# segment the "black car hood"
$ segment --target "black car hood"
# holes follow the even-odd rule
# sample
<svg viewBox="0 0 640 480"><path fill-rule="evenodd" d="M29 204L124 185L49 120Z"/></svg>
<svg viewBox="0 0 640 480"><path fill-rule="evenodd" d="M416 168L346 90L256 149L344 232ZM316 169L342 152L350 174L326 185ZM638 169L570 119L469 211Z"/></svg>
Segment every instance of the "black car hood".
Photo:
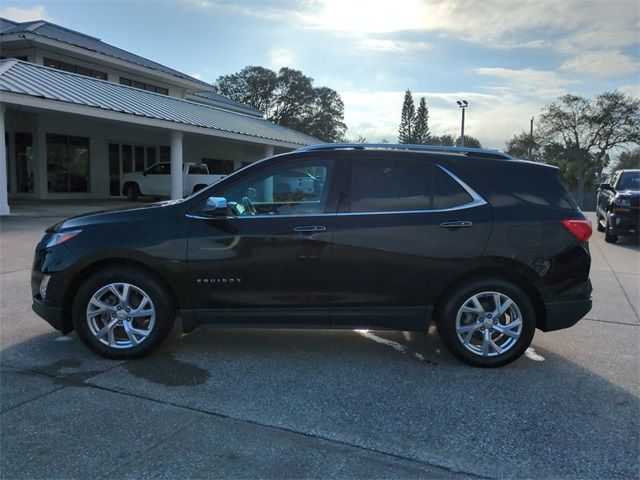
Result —
<svg viewBox="0 0 640 480"><path fill-rule="evenodd" d="M184 200L170 200L166 201L158 202L128 207L123 207L86 213L81 215L71 217L47 228L46 232L53 232L63 229L76 228L80 228L87 225L91 225L121 221L132 221L148 215L149 213L154 212L161 208L171 208L182 203Z"/></svg>

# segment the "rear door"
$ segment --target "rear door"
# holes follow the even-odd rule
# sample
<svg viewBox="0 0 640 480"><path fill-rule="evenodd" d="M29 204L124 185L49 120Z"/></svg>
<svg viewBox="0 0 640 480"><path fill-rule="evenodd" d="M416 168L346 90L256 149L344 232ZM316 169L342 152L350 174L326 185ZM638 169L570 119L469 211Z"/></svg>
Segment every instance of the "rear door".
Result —
<svg viewBox="0 0 640 480"><path fill-rule="evenodd" d="M335 326L375 325L397 329L418 329L423 327L425 316L439 288L468 267L471 260L481 256L489 237L491 226L491 207L468 186L444 167L423 158L380 158L352 158L349 185L340 205L334 228L333 247L334 270L333 281L335 294L332 315Z"/></svg>

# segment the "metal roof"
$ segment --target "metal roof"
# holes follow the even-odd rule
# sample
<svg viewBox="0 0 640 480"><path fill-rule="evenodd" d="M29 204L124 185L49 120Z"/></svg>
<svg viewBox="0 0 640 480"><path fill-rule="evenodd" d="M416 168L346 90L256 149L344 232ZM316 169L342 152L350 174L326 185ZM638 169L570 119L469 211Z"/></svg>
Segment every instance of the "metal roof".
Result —
<svg viewBox="0 0 640 480"><path fill-rule="evenodd" d="M28 33L52 39L129 62L138 65L165 73L212 88L209 84L183 73L111 45L102 41L98 38L79 32L42 20L18 23L0 17L0 42L5 34Z"/></svg>
<svg viewBox="0 0 640 480"><path fill-rule="evenodd" d="M220 104L224 108L232 107L232 108L247 114L262 117L263 112L248 105L216 93L212 91L206 91L202 92L196 92L189 95L196 97L195 101L199 101L199 97L213 104Z"/></svg>
<svg viewBox="0 0 640 480"><path fill-rule="evenodd" d="M6 92L82 106L92 107L103 110L128 114L134 116L167 121L192 126L300 145L318 144L318 139L260 118L230 111L203 104L138 89L106 81L54 69L18 60L0 60L0 93Z"/></svg>

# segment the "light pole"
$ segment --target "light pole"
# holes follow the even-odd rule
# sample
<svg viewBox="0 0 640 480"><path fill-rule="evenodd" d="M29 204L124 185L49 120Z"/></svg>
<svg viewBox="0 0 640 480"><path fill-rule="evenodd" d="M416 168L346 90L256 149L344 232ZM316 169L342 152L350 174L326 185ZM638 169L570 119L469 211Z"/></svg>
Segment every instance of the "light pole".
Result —
<svg viewBox="0 0 640 480"><path fill-rule="evenodd" d="M460 147L464 147L464 130L465 114L465 110L468 106L468 102L465 100L458 100L457 103L459 107L462 111L461 128L460 143Z"/></svg>
<svg viewBox="0 0 640 480"><path fill-rule="evenodd" d="M532 162L532 154L533 136L534 118L532 115L530 122L530 134L529 141L528 156L528 160Z"/></svg>

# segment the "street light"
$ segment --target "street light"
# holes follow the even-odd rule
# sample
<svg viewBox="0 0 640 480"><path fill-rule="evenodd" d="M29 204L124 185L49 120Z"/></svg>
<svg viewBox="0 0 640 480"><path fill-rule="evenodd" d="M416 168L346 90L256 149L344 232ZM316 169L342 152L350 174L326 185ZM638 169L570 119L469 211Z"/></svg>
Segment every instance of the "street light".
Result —
<svg viewBox="0 0 640 480"><path fill-rule="evenodd" d="M465 114L465 110L468 106L468 102L465 100L459 100L457 102L458 106L462 109L461 130L460 141L460 147L464 147L464 130Z"/></svg>

